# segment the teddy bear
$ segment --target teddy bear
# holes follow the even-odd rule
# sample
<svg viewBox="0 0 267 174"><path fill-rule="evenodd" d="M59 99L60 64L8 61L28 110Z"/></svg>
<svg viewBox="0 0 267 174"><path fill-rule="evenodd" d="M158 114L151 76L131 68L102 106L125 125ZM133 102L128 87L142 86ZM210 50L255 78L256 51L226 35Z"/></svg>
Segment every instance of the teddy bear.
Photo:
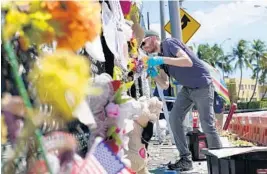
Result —
<svg viewBox="0 0 267 174"><path fill-rule="evenodd" d="M113 80L110 75L103 73L103 74L96 76L93 80L92 86L98 88L102 89L102 94L98 96L88 96L87 99L89 105L91 109L97 124L96 128L91 130L91 133L89 143L89 148L91 147L96 137L100 137L104 139L106 143L113 152L114 154L118 155L125 164L130 168L130 163L126 158L124 154L124 149L128 150L127 149L129 139L127 135L133 128L133 122L132 120L135 115L139 115L141 108L140 104L135 100L129 96L125 93L123 84L119 81ZM116 92L121 91L120 94Z"/></svg>
<svg viewBox="0 0 267 174"><path fill-rule="evenodd" d="M131 162L131 169L137 173L135 174L149 174L149 172L147 168L147 162L148 162L146 149L145 144L142 143L142 133L144 129L147 125L149 121L154 122L157 120L162 109L162 102L160 101L155 97L148 99L145 97L140 97L138 101L140 102L141 106L141 114L134 118L133 130L128 134L129 138L128 151L126 151L127 157Z"/></svg>
<svg viewBox="0 0 267 174"><path fill-rule="evenodd" d="M97 127L91 130L91 133L88 146L91 147L96 137L101 137L105 139L108 128L112 125L115 124L115 120L113 118L109 117L106 116L105 107L109 102L113 100L114 91L112 83L112 78L109 74L103 73L101 75L97 75L96 77L92 79L92 86L96 88L98 88L102 90L102 94L100 95L89 95L87 96L87 100L88 104L91 109L94 116L95 122L96 120Z"/></svg>

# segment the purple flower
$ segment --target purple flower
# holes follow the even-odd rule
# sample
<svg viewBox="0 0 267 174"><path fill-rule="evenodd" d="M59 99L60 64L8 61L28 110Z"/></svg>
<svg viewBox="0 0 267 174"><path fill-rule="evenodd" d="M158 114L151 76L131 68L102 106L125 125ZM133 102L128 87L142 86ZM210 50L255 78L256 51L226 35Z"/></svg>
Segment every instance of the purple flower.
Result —
<svg viewBox="0 0 267 174"><path fill-rule="evenodd" d="M119 115L119 105L113 103L109 103L105 108L105 110L107 114L107 116L113 118L117 118Z"/></svg>

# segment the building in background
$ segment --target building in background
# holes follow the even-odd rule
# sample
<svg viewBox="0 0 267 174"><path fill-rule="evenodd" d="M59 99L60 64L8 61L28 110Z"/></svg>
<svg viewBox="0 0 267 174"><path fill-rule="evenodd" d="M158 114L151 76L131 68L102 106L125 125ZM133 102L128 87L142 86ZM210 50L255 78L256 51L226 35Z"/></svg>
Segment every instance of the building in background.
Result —
<svg viewBox="0 0 267 174"><path fill-rule="evenodd" d="M244 102L248 102L252 96L255 85L255 80L253 79L248 79L244 78L243 80L242 78L242 84L240 85L240 89L239 100L237 101ZM239 89L240 78L226 78L225 80L227 84L229 92L231 102L236 102ZM252 101L258 101L264 99L262 98L267 98L266 90L267 88L267 84L260 84L256 86L256 88L255 93L253 98Z"/></svg>
<svg viewBox="0 0 267 174"><path fill-rule="evenodd" d="M231 103L237 102L237 94L238 90L237 92L237 87L235 79L233 79L225 78L225 83L227 84L227 88L229 93L229 98Z"/></svg>

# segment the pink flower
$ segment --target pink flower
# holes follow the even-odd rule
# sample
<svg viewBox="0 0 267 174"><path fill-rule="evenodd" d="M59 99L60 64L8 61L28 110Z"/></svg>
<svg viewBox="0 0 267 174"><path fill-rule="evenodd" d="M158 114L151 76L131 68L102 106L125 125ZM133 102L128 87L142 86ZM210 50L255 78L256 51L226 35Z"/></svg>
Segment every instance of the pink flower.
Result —
<svg viewBox="0 0 267 174"><path fill-rule="evenodd" d="M107 114L107 116L113 118L117 118L119 115L119 105L113 103L109 103L105 108L105 110Z"/></svg>

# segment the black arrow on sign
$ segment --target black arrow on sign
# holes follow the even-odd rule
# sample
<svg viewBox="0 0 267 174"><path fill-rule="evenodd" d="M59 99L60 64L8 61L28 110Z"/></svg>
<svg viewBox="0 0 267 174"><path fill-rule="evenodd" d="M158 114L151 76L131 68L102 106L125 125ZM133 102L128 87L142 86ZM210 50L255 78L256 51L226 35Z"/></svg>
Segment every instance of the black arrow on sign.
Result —
<svg viewBox="0 0 267 174"><path fill-rule="evenodd" d="M188 22L191 22L189 18L185 15L184 15L181 20L182 24L182 30L187 26Z"/></svg>

